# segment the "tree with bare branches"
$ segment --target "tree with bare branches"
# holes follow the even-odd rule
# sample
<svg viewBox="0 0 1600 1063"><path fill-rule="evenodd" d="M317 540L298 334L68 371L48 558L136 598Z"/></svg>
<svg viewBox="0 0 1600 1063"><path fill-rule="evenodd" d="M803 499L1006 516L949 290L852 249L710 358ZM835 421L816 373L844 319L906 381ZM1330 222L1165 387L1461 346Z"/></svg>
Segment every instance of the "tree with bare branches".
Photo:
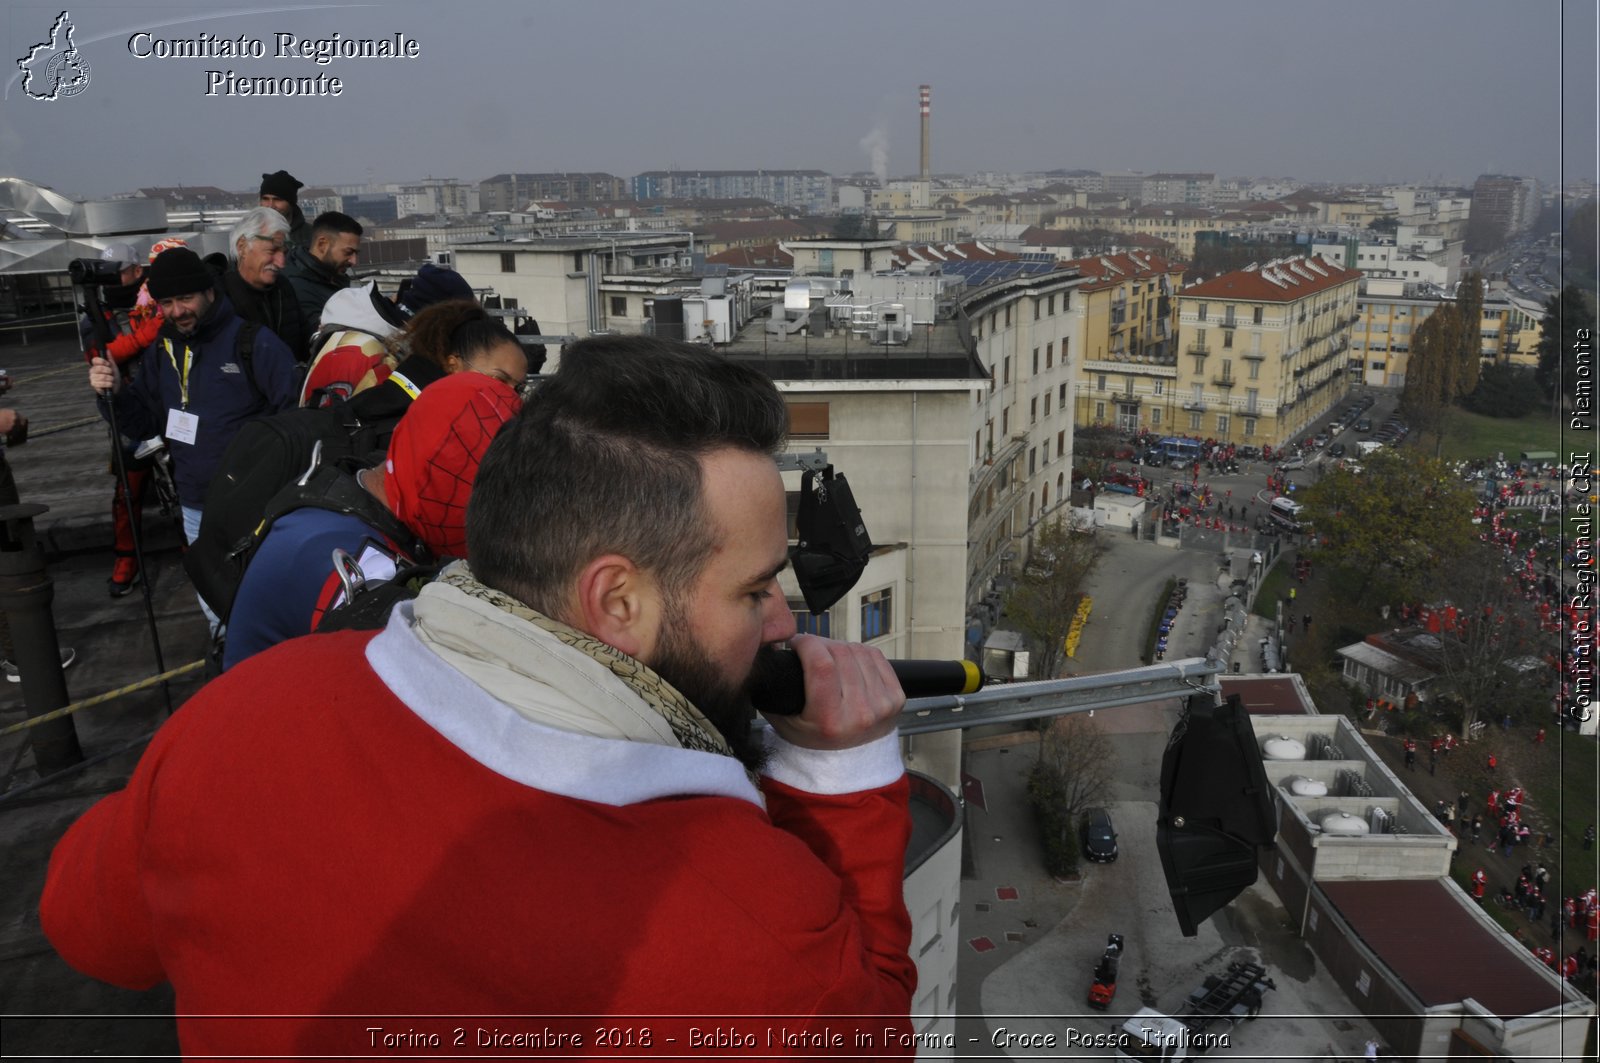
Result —
<svg viewBox="0 0 1600 1063"><path fill-rule="evenodd" d="M1553 638L1542 635L1535 610L1524 597L1519 581L1510 574L1499 549L1486 545L1436 579L1434 601L1455 608L1454 621L1441 626L1432 662L1438 677L1430 686L1430 694L1460 713L1460 737L1469 738L1473 722L1481 716L1523 718L1550 699L1554 689L1554 673L1542 662L1542 654L1552 648Z"/></svg>
<svg viewBox="0 0 1600 1063"><path fill-rule="evenodd" d="M1101 725L1085 714L1074 714L1051 719L1041 732L1037 760L1030 774L1029 795L1038 820L1048 873L1059 876L1075 871L1079 857L1075 826L1088 809L1102 802L1114 769L1114 753Z"/></svg>
<svg viewBox="0 0 1600 1063"><path fill-rule="evenodd" d="M1037 528L1029 558L1005 596L1003 606L1007 622L1031 641L1036 678L1053 678L1064 653L1064 641L1071 626L1086 581L1105 549L1093 531L1080 529L1057 517Z"/></svg>

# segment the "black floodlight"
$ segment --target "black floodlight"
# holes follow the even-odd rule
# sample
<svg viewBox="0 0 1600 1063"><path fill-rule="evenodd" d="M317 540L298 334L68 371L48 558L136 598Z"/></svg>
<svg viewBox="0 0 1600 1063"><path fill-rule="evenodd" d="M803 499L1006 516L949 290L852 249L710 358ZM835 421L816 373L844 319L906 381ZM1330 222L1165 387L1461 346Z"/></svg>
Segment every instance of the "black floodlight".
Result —
<svg viewBox="0 0 1600 1063"><path fill-rule="evenodd" d="M1256 881L1258 850L1273 847L1277 824L1274 799L1252 728L1237 695L1220 704L1208 693L1191 696L1170 738L1162 763L1157 848L1183 936L1194 936L1202 922Z"/></svg>
<svg viewBox="0 0 1600 1063"><path fill-rule="evenodd" d="M804 470L797 516L797 545L791 548L790 557L798 583L809 610L813 613L823 613L853 587L864 571L872 546L858 507L843 474L836 475L829 464L818 474L810 469Z"/></svg>

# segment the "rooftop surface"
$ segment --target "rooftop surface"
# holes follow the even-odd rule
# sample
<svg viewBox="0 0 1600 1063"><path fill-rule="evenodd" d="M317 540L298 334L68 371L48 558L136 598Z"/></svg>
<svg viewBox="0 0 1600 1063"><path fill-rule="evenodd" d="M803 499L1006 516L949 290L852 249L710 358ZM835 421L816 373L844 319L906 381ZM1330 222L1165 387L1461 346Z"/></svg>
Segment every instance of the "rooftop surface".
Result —
<svg viewBox="0 0 1600 1063"><path fill-rule="evenodd" d="M1525 964L1509 961L1504 940L1467 909L1461 891L1446 880L1320 881L1319 886L1362 940L1376 951L1427 1007L1453 1004L1470 997L1501 1018L1529 1015L1568 1003L1563 992Z"/></svg>

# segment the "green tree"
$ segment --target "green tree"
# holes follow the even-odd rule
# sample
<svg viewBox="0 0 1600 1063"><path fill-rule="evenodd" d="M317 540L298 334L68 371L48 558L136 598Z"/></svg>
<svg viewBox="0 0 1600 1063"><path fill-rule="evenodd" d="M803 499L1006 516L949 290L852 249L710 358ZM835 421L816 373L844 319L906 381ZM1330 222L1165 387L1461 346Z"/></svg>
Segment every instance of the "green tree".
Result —
<svg viewBox="0 0 1600 1063"><path fill-rule="evenodd" d="M1075 871L1078 860L1076 824L1088 809L1101 802L1113 772L1114 752L1099 723L1084 715L1075 714L1050 719L1041 731L1038 756L1029 776L1029 798L1036 814L1047 872L1058 877Z"/></svg>
<svg viewBox="0 0 1600 1063"><path fill-rule="evenodd" d="M1030 641L1035 677L1053 679L1064 652L1064 642L1075 615L1086 581L1104 550L1094 532L1079 530L1058 518L1042 523L1036 531L1029 559L1004 597L1003 608L1008 624L1020 632Z"/></svg>
<svg viewBox="0 0 1600 1063"><path fill-rule="evenodd" d="M1575 210L1564 231L1564 245L1569 255L1569 266L1575 272L1593 280L1597 273L1597 234L1600 230L1600 205L1592 200Z"/></svg>
<svg viewBox="0 0 1600 1063"><path fill-rule="evenodd" d="M1533 372L1525 368L1503 363L1495 363L1484 368L1477 387L1461 401L1462 407L1471 412L1491 417L1517 419L1533 413L1543 405L1544 399Z"/></svg>
<svg viewBox="0 0 1600 1063"><path fill-rule="evenodd" d="M1412 334L1401 407L1414 426L1422 433L1442 437L1445 414L1450 403L1456 375L1455 366L1461 345L1461 324L1459 310L1452 304L1442 304Z"/></svg>
<svg viewBox="0 0 1600 1063"><path fill-rule="evenodd" d="M1357 602L1364 600L1369 590L1380 583L1385 601L1414 599L1428 586L1433 574L1456 562L1476 539L1471 517L1474 496L1443 461L1381 450L1369 455L1360 474L1336 468L1299 496L1314 527L1321 555L1358 576Z"/></svg>
<svg viewBox="0 0 1600 1063"><path fill-rule="evenodd" d="M1562 401L1570 405L1577 379L1578 353L1581 347L1592 351L1594 347L1595 318L1581 290L1569 283L1547 303L1538 346L1539 360L1536 376L1547 397L1554 397L1559 383L1562 391Z"/></svg>
<svg viewBox="0 0 1600 1063"><path fill-rule="evenodd" d="M1457 291L1456 307L1460 331L1460 347L1450 375L1449 399L1453 404L1476 389L1480 377L1482 361L1481 350L1481 337L1484 295L1484 285L1481 273L1474 269L1461 282Z"/></svg>

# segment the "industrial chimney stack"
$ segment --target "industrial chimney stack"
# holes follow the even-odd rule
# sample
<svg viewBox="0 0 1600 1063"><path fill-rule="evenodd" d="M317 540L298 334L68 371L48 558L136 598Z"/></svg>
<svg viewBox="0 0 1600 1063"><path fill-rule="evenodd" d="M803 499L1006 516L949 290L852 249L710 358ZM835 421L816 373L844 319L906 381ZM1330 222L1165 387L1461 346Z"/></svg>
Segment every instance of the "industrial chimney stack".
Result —
<svg viewBox="0 0 1600 1063"><path fill-rule="evenodd" d="M930 181L930 106L931 86L924 84L919 87L921 130L920 178L924 182Z"/></svg>

